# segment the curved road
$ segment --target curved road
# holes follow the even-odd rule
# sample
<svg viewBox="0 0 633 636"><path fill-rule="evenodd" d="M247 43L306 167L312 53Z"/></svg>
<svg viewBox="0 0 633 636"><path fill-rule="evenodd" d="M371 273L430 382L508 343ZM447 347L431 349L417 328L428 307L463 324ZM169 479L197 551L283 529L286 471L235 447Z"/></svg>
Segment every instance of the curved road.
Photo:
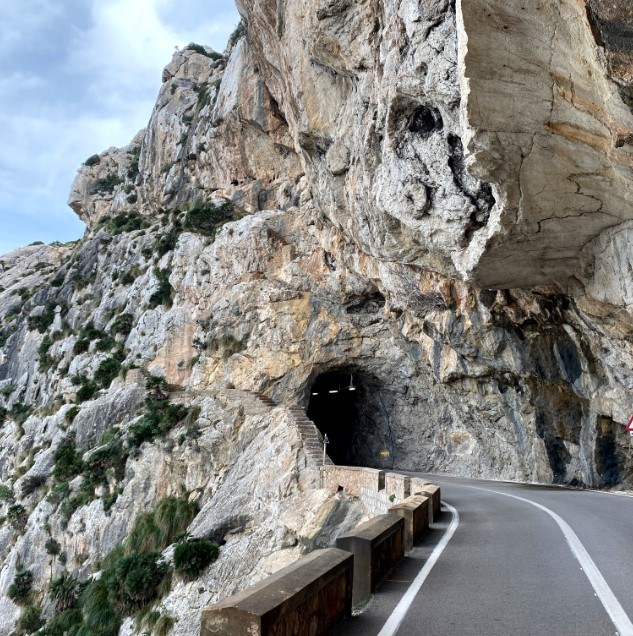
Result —
<svg viewBox="0 0 633 636"><path fill-rule="evenodd" d="M441 485L443 502L457 510L456 514L445 511L425 542L410 553L360 615L343 624L336 633L340 635L385 636L493 636L526 635L569 636L633 636L633 497L552 487L455 478L433 475L422 475ZM435 563L416 594L412 583L439 543L447 544ZM409 607L396 606L408 590L412 600Z"/></svg>

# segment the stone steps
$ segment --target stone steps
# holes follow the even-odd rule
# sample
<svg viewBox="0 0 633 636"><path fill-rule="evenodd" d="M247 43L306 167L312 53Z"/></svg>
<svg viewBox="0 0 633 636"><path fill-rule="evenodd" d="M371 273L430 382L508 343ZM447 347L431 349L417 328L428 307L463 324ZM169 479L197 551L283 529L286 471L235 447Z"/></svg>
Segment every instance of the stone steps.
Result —
<svg viewBox="0 0 633 636"><path fill-rule="evenodd" d="M303 408L297 405L287 407L299 432L304 450L309 463L312 467L319 467L324 465L323 456L323 437L314 423L307 416ZM325 465L333 465L332 461L326 454L325 459Z"/></svg>
<svg viewBox="0 0 633 636"><path fill-rule="evenodd" d="M236 403L244 407L244 413L248 415L265 415L277 405L272 399L262 394L240 389L223 389L219 391L207 390L180 390L175 392L170 395L170 401L174 403L186 403L197 397L215 397L226 400L227 402Z"/></svg>

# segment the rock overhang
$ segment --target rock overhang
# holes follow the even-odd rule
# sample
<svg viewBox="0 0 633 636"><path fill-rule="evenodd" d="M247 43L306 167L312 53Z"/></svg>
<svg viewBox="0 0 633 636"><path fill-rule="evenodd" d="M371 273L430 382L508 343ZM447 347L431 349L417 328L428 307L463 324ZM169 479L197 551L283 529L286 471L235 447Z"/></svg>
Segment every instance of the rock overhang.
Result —
<svg viewBox="0 0 633 636"><path fill-rule="evenodd" d="M628 8L618 0L619 13L602 1L530 0L518 3L469 1L416 4L392 1L353 3L240 0L237 5L249 25L249 42L260 59L265 82L286 117L297 149L324 213L368 253L380 259L405 263L465 280L481 288L506 288L556 284L566 288L571 277L590 278L594 255L589 247L602 233L632 218L633 116L624 99L627 79L622 60L629 54L622 42ZM461 174L454 170L455 150L461 148L466 169Z"/></svg>

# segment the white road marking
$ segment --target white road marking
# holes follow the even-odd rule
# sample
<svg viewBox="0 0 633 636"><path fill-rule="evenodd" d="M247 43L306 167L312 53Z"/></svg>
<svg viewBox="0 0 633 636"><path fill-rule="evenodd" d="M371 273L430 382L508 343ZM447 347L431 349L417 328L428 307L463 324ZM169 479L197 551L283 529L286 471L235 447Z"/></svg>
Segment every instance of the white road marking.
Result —
<svg viewBox="0 0 633 636"><path fill-rule="evenodd" d="M611 619L620 636L633 636L633 624L584 546L570 526L558 515L548 508L531 500L515 495L480 487L462 485L468 488L501 495L522 501L538 508L552 517L558 525L566 539L572 553L578 562Z"/></svg>
<svg viewBox="0 0 633 636"><path fill-rule="evenodd" d="M455 508L443 502L444 506L452 513L452 520L448 528L421 570L411 584L407 591L394 609L392 613L377 636L393 636L399 628L415 598L435 564L446 547L456 530L459 524L459 513Z"/></svg>

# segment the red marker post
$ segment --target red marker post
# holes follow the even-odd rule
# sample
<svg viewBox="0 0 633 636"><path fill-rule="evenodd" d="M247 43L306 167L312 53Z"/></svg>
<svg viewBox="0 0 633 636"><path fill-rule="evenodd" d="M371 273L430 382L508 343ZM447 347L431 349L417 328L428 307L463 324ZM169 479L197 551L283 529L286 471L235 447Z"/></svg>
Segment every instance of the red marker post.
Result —
<svg viewBox="0 0 633 636"><path fill-rule="evenodd" d="M626 431L628 431L630 436L633 437L633 416L631 416L626 427Z"/></svg>

